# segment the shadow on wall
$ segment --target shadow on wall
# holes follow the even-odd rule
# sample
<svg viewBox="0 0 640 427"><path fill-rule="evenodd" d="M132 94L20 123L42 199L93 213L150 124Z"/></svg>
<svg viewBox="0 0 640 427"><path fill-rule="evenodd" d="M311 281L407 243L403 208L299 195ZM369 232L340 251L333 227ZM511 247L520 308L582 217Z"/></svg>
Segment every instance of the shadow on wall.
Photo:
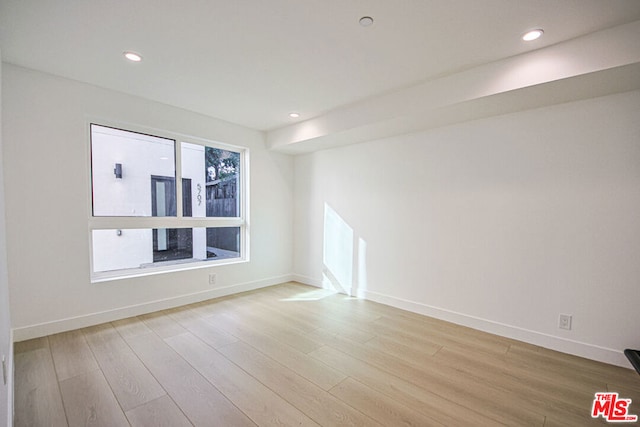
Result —
<svg viewBox="0 0 640 427"><path fill-rule="evenodd" d="M366 241L355 235L353 228L330 206L325 202L324 207L323 263L323 269L322 288L346 294L350 296L363 297L367 287L367 279L366 256L367 246Z"/></svg>

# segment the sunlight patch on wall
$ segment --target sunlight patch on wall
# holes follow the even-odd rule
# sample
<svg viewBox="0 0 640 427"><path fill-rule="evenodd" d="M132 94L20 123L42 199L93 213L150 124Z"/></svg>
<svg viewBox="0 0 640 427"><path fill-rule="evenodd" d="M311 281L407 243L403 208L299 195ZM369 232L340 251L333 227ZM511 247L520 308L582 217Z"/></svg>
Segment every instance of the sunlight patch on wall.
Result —
<svg viewBox="0 0 640 427"><path fill-rule="evenodd" d="M353 282L354 230L325 202L324 209L324 228L323 251L323 277L322 284L324 289L333 289L337 291L351 295Z"/></svg>
<svg viewBox="0 0 640 427"><path fill-rule="evenodd" d="M367 266L366 262L367 250L367 245L366 241L359 237L358 242L358 250L357 257L358 261L357 272L357 288L355 291L355 296L359 298L364 298L367 288Z"/></svg>

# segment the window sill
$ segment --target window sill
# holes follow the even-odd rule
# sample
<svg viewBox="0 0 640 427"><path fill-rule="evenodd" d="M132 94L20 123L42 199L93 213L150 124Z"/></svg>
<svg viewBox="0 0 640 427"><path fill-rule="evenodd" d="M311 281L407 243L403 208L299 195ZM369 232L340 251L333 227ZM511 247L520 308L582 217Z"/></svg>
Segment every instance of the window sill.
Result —
<svg viewBox="0 0 640 427"><path fill-rule="evenodd" d="M145 264L138 268L127 269L96 273L91 276L91 283L99 283L154 275L206 268L211 268L224 265L229 265L245 263L250 260L243 258L237 257L235 258L228 258L201 260L188 259L159 262L151 264Z"/></svg>

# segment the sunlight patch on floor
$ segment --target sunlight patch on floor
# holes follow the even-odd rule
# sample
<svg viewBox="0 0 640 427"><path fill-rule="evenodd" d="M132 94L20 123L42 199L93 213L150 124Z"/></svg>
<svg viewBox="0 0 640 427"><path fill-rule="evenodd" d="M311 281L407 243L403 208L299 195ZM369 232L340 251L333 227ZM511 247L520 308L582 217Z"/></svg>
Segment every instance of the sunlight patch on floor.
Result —
<svg viewBox="0 0 640 427"><path fill-rule="evenodd" d="M280 301L316 301L328 297L335 295L337 291L330 289L318 289L316 290L308 291L300 293L288 298L281 299Z"/></svg>

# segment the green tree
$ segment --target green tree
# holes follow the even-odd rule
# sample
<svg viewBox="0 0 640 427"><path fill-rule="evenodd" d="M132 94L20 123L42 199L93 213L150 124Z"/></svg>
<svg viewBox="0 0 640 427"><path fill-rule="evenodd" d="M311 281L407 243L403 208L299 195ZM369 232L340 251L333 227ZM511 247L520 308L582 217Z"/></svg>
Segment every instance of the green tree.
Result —
<svg viewBox="0 0 640 427"><path fill-rule="evenodd" d="M237 175L239 171L240 158L240 154L238 153L211 147L205 147L205 156L207 176L206 178L208 182L220 179L221 180Z"/></svg>

